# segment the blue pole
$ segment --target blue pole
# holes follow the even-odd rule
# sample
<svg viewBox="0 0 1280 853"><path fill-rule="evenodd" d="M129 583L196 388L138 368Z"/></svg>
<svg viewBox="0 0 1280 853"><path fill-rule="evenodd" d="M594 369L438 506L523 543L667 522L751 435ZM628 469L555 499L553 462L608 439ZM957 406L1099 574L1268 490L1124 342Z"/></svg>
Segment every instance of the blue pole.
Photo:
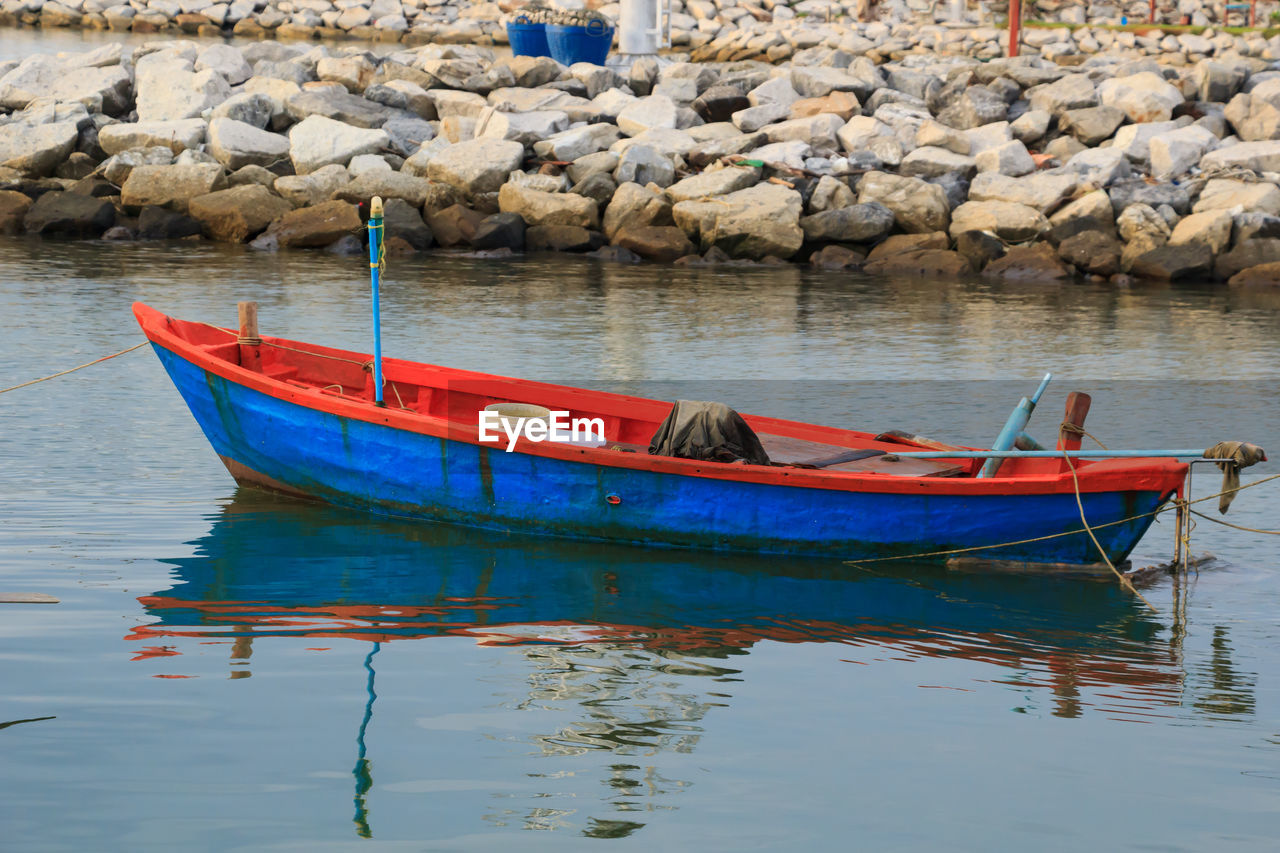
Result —
<svg viewBox="0 0 1280 853"><path fill-rule="evenodd" d="M1031 451L1009 450L939 451L917 451L903 452L893 451L891 455L897 457L919 459L1001 459L1034 458L1061 458L1065 457L1078 458L1202 458L1205 452L1201 449L1153 449L1151 450L1045 450Z"/></svg>
<svg viewBox="0 0 1280 853"><path fill-rule="evenodd" d="M370 215L368 224L370 268L372 291L372 308L374 343L374 389L376 406L386 406L383 397L383 381L380 330L380 311L379 280L381 268L383 237L383 203L380 197L375 197L371 200Z"/></svg>
<svg viewBox="0 0 1280 853"><path fill-rule="evenodd" d="M1016 439L1024 430L1039 400L1052 377L1052 373L1047 373L1036 391L1030 399L1024 397L1011 413L993 445L992 450L1005 451L1013 448ZM989 458L977 475L981 479L995 476L1001 464L1001 457Z"/></svg>

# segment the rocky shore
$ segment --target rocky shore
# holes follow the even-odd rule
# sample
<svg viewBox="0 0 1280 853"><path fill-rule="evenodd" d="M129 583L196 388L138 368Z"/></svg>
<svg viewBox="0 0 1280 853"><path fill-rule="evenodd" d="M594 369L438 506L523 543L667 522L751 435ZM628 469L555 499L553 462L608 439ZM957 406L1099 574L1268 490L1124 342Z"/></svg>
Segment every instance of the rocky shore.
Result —
<svg viewBox="0 0 1280 853"><path fill-rule="evenodd" d="M403 254L442 246L501 254L537 250L588 252L610 260L692 263L793 261L870 273L1051 279L1204 278L1275 284L1280 268L1280 69L1280 44L1226 34L1180 35L1176 52L1121 38L1096 53L992 59L920 49L891 50L892 27L842 27L838 40L801 47L782 63L718 56L700 62L640 60L620 71L584 63L566 68L547 58L501 58L485 47L432 44L377 56L360 47L263 41L242 46L159 40L131 50L114 43L81 55L35 56L0 68L0 231L113 239L209 238L268 250L313 247L360 251L362 215L375 194L387 201L388 249Z"/></svg>

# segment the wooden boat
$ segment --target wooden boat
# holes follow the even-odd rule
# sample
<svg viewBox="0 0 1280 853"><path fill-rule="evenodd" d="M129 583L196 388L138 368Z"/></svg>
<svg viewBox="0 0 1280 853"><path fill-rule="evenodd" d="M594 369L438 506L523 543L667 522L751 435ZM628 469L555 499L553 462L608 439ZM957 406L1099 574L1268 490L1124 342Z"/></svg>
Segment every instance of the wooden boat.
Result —
<svg viewBox="0 0 1280 853"><path fill-rule="evenodd" d="M391 515L509 531L660 546L867 559L963 550L966 557L1053 564L1098 565L1098 550L1084 530L1072 472L1061 458L1006 459L995 478L975 477L982 460L905 459L893 453L929 447L868 433L758 416L745 416L775 465L725 464L648 454L648 443L672 407L666 402L388 359L383 363L385 407L376 406L369 355L174 319L138 302L133 309L142 329L216 452L237 482L346 507ZM1162 457L1076 460L1080 500L1089 523L1111 562L1123 561L1154 520L1151 513L1168 501L1184 483L1188 465ZM477 413L493 403L526 403L601 421L605 440L602 446L520 439L513 448L481 441Z"/></svg>

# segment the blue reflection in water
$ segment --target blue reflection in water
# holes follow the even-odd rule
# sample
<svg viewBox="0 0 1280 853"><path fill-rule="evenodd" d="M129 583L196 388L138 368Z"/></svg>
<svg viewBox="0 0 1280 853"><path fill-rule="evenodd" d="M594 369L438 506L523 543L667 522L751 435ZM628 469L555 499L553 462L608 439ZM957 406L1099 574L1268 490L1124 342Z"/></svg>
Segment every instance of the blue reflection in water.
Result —
<svg viewBox="0 0 1280 853"><path fill-rule="evenodd" d="M570 724L528 738L545 755L611 749L620 759L609 766L614 807L626 811L644 787L670 794L688 784L650 771L643 783L625 757L642 748L651 754L695 750L710 709L729 705L722 685L745 677L730 661L762 643L839 643L850 647L848 663L925 658L964 659L997 667L988 681L1051 695L1051 713L1076 718L1090 708L1121 719L1174 715L1186 680L1174 638L1161 638L1161 625L1114 584L1037 576L949 572L933 565L871 570L822 561L658 551L496 534L441 525L406 523L286 501L242 489L215 519L190 556L166 561L174 569L173 586L139 598L152 622L131 631L133 641L233 639L233 665L246 664L254 644L280 637L344 638L368 641L365 713L356 737L355 824L358 835L372 837L367 801L373 788L373 763L364 741L373 718L374 656L385 642L463 636L487 647L522 647L531 668L527 700L508 702L512 710L577 707ZM1251 683L1233 675L1225 636L1215 646L1215 676L1203 710L1219 714L1252 713ZM627 835L644 824L592 818L582 832L607 836ZM693 694L653 685L655 676L706 679ZM533 820L536 826L557 827L563 821L550 812ZM500 811L487 819L505 825Z"/></svg>

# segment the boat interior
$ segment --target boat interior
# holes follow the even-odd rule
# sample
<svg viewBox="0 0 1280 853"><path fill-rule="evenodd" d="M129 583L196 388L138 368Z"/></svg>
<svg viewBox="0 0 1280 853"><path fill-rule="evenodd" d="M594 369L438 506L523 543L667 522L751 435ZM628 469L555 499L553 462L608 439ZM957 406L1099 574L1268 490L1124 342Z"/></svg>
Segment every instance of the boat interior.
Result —
<svg viewBox="0 0 1280 853"><path fill-rule="evenodd" d="M496 376L392 359L383 359L385 406L474 431L480 410L494 403L525 403L568 412L570 418L598 418L603 424L606 451L648 454L649 443L673 406L671 402ZM773 464L842 473L881 474L903 477L974 477L981 464L980 460L945 460L900 458L894 452L937 449L969 450L898 431L870 433L752 415L742 415L758 437ZM299 390L359 403L374 404L372 365L368 355L275 338L261 339L261 344L243 344L237 332L207 324L167 318L170 331L209 355ZM1060 459L1009 459L1001 467L998 477L1057 477L1067 472ZM1099 463L1079 459L1078 469Z"/></svg>

